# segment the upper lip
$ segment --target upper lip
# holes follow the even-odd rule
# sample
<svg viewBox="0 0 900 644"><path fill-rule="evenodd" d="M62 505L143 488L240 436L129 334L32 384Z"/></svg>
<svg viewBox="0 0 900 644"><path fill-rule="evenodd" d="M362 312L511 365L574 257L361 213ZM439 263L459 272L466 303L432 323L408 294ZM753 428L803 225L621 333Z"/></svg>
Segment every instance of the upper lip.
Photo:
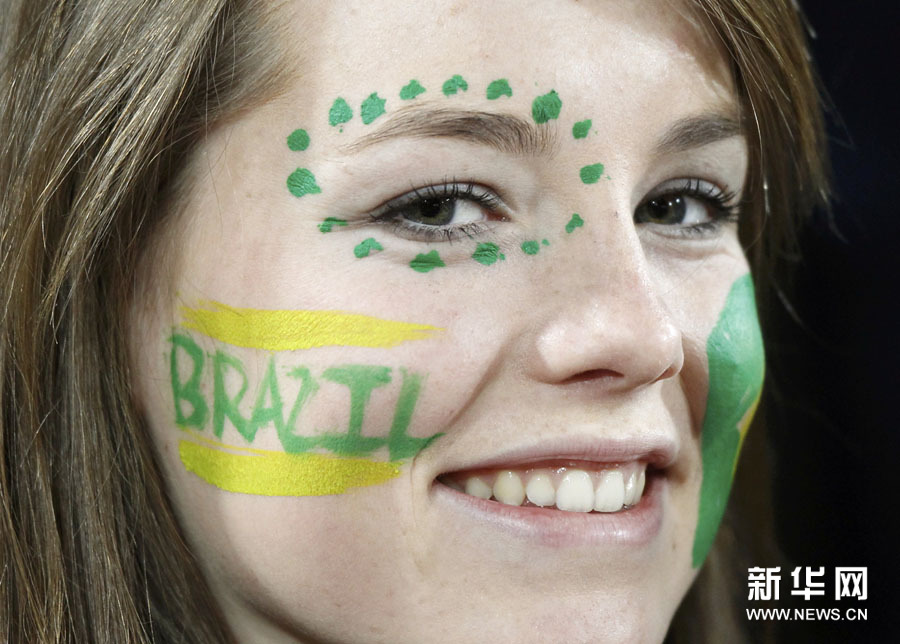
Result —
<svg viewBox="0 0 900 644"><path fill-rule="evenodd" d="M588 437L580 436L550 439L527 445L511 447L499 453L481 459L468 462L461 466L446 470L444 472L481 469L494 469L500 467L517 467L544 461L578 461L614 464L636 461L646 462L651 468L662 469L668 467L674 463L677 457L678 445L674 438L661 433L624 439Z"/></svg>

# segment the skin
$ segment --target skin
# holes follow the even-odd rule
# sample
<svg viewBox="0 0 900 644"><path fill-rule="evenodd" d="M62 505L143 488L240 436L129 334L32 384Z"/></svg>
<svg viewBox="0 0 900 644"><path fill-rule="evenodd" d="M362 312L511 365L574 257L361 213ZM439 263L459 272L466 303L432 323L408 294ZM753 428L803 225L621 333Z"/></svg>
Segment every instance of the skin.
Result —
<svg viewBox="0 0 900 644"><path fill-rule="evenodd" d="M281 5L286 60L303 60L284 94L220 127L196 150L189 168L194 183L164 241L167 262L147 260L134 331L137 389L180 522L237 637L248 642L662 641L672 615L697 573L691 562L702 470L700 434L709 386L706 345L734 281L749 271L732 223L703 238L678 237L671 226L635 224L631 215L653 189L671 179L698 177L739 193L748 163L740 136L669 155L655 152L658 139L676 120L709 112L734 114L731 80L721 54L667 2L560 2L549 12L543 2L518 0L479 3L328 0ZM278 365L307 367L314 376L340 365L382 365L392 369L393 381L371 391L361 434L385 436L393 419L403 369L425 376L407 434L421 438L443 433L386 483L329 496L275 497L224 492L187 471L179 459L169 361L172 333L182 320L179 310L205 299L251 309L338 310L442 328L437 337L386 348L335 346L274 353ZM675 462L666 472L662 528L646 545L550 546L461 519L434 497L434 478L513 448L570 437L639 439L648 433L664 434L677 445ZM550 154L522 156L452 139L396 139L349 151L345 147L374 131L407 103L512 114L530 121L534 99L553 90L563 102L560 115L543 126L559 136ZM450 244L401 238L387 226L365 223L367 213L410 190L454 179L471 181L502 194L509 215L479 236ZM348 389L324 380L299 417L298 435L348 426ZM273 352L227 345L196 333L193 338L207 355L223 350L243 362L250 406ZM298 168L309 169L321 191L293 195L285 180ZM358 108L374 92L385 99L385 113L366 126ZM253 438L253 448L283 451L274 428L262 426ZM507 259L487 264L471 259L479 243L495 243ZM445 266L424 272L409 268L414 257L436 250ZM329 111L339 95L354 109L352 120L329 125ZM513 95L489 101L484 90L496 78L508 79ZM300 127L311 137L307 150L291 151L285 138ZM581 182L579 168L602 162L605 173L595 184ZM441 84L460 73L470 90L445 97ZM398 96L413 77L427 90L409 102ZM384 249L358 259L353 248L374 237ZM574 140L571 126L589 117L593 123L589 139ZM324 235L318 227L327 216L349 221ZM519 252L522 242L545 239L535 256ZM236 444L245 439L226 421L222 439ZM568 233L565 226L577 211L584 223ZM213 378L206 372L201 387L210 398Z"/></svg>

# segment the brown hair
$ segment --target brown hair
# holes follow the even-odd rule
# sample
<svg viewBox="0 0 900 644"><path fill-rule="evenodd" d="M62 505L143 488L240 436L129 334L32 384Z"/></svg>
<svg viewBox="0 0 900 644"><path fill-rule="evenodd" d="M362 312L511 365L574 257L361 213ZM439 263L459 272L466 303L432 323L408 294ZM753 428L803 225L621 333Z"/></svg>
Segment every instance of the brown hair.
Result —
<svg viewBox="0 0 900 644"><path fill-rule="evenodd" d="M159 225L166 193L184 166L185 157L212 125L272 96L280 87L280 67L265 37L273 29L254 0L92 0L6 0L0 46L0 299L0 602L0 641L225 642L230 636L174 519L142 420L131 397L126 328L137 263ZM748 127L751 155L744 239L758 277L781 260L792 239L793 222L826 194L821 115L800 21L789 0L695 0L730 58ZM682 610L696 641L711 641L722 625L689 601Z"/></svg>

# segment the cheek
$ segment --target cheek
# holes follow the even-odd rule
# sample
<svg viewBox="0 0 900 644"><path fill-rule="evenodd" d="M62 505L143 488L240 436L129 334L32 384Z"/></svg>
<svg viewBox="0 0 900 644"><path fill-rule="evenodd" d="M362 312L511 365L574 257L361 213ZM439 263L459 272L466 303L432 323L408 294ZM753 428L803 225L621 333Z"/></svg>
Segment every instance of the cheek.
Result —
<svg viewBox="0 0 900 644"><path fill-rule="evenodd" d="M700 566L708 553L723 515L742 442L760 397L764 375L764 351L756 310L752 281L748 273L736 280L730 290L723 310L707 342L706 348L709 367L709 390L701 435L702 476L697 527L693 547L693 567Z"/></svg>

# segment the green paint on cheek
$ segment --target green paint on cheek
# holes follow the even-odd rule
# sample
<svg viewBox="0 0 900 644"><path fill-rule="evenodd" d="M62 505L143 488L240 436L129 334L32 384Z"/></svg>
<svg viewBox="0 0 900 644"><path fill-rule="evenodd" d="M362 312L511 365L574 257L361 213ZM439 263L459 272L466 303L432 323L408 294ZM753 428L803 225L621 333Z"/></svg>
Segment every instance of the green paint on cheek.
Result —
<svg viewBox="0 0 900 644"><path fill-rule="evenodd" d="M334 102L329 111L329 121L330 125L335 126L348 122L352 119L353 113L349 105L344 99L339 97Z"/></svg>
<svg viewBox="0 0 900 644"><path fill-rule="evenodd" d="M604 168L603 163L598 163L596 164L588 165L581 168L580 173L580 177L583 183L588 184L593 184L597 182L603 174Z"/></svg>
<svg viewBox="0 0 900 644"><path fill-rule="evenodd" d="M287 137L287 144L290 150L295 151L303 151L307 149L311 140L305 129L297 129Z"/></svg>
<svg viewBox="0 0 900 644"><path fill-rule="evenodd" d="M418 254L410 263L410 267L417 272L426 273L436 268L446 266L435 249L426 254Z"/></svg>
<svg viewBox="0 0 900 644"><path fill-rule="evenodd" d="M491 82L487 88L486 95L488 100L495 100L502 96L512 97L512 91L507 79L499 79Z"/></svg>
<svg viewBox="0 0 900 644"><path fill-rule="evenodd" d="M562 106L562 102L555 90L551 90L550 92L534 99L532 105L532 115L535 122L542 125L550 120L558 118Z"/></svg>
<svg viewBox="0 0 900 644"><path fill-rule="evenodd" d="M499 245L492 243L479 243L472 257L476 261L487 266L494 264L499 260L505 260L505 255L499 252Z"/></svg>
<svg viewBox="0 0 900 644"><path fill-rule="evenodd" d="M524 253L528 255L536 255L540 249L540 244L536 241L527 241L522 243L521 248Z"/></svg>
<svg viewBox="0 0 900 644"><path fill-rule="evenodd" d="M368 125L380 116L385 113L385 105L386 99L379 98L377 93L373 93L364 100L361 106L361 117L364 124Z"/></svg>
<svg viewBox="0 0 900 644"><path fill-rule="evenodd" d="M547 246L551 245L550 244L550 242L546 239L542 239L542 245Z"/></svg>
<svg viewBox="0 0 900 644"><path fill-rule="evenodd" d="M405 86L401 90L399 95L402 100L410 100L415 98L426 91L425 89L417 80L413 79Z"/></svg>
<svg viewBox="0 0 900 644"><path fill-rule="evenodd" d="M569 222L566 224L565 229L566 233L572 233L575 229L584 225L584 222L578 213L574 213L571 218Z"/></svg>
<svg viewBox="0 0 900 644"><path fill-rule="evenodd" d="M302 168L298 168L287 178L287 186L289 190L294 196L299 197L309 194L316 194L321 193L321 189L317 184L313 173L307 169Z"/></svg>
<svg viewBox="0 0 900 644"><path fill-rule="evenodd" d="M327 233L331 232L334 226L347 226L348 224L345 220L333 217L327 217L323 222L318 225L319 230L323 233Z"/></svg>
<svg viewBox="0 0 900 644"><path fill-rule="evenodd" d="M587 119L582 121L577 122L573 125L572 132L574 139L581 139L587 137L588 134L592 125L591 119Z"/></svg>
<svg viewBox="0 0 900 644"><path fill-rule="evenodd" d="M459 91L468 91L468 85L461 75L455 75L443 83L442 90L445 96L450 96L455 94Z"/></svg>
<svg viewBox="0 0 900 644"><path fill-rule="evenodd" d="M748 273L736 280L730 290L723 310L707 342L707 354L709 365L709 391L701 435L702 475L697 524L692 555L693 567L700 566L709 552L724 513L741 444L760 397L764 376L764 349L756 311L752 279Z"/></svg>
<svg viewBox="0 0 900 644"><path fill-rule="evenodd" d="M358 258L364 258L369 256L371 252L382 251L383 247L373 238L368 238L364 240L354 248L354 255Z"/></svg>

